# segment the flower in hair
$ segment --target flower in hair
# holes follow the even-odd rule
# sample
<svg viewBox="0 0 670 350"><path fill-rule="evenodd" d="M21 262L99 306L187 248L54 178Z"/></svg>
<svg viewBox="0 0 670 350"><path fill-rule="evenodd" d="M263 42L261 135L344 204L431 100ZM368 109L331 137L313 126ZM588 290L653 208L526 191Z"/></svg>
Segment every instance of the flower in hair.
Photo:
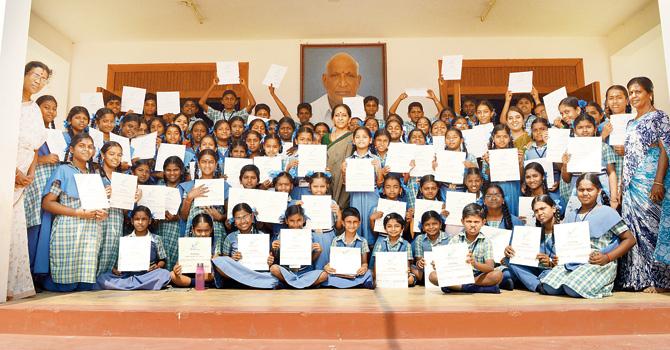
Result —
<svg viewBox="0 0 670 350"><path fill-rule="evenodd" d="M580 108L584 108L586 107L588 103L585 101L580 99L578 102L578 104Z"/></svg>

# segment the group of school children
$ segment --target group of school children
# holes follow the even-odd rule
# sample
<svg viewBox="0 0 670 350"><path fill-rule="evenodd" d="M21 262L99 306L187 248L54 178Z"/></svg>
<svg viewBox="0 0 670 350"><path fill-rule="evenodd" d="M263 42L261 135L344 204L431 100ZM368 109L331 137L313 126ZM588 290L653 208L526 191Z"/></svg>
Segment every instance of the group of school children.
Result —
<svg viewBox="0 0 670 350"><path fill-rule="evenodd" d="M156 116L156 97L148 94L142 113L120 112L120 98L108 98L105 107L93 112L79 105L69 110L63 132L69 146L63 163L44 145L40 148L35 180L28 188L25 203L31 266L36 284L49 291L71 291L101 289L136 290L195 286L195 275L183 273L177 257L179 237L212 237L212 269L205 279L210 287L267 289L324 287L343 288L375 288L375 255L380 252L407 252L407 286L439 283L436 272L428 270L424 254L435 246L467 242L469 249L467 263L472 265L475 283L441 288L443 292L499 293L501 289L523 289L544 294L597 298L612 295L618 260L636 244L636 239L617 211L620 202L619 187L623 157L605 142L613 127L607 122L607 113L624 113L609 106L605 114L597 102L585 104L572 96L559 103L561 117L551 124L536 92L519 97L512 106L512 93L507 94L503 111L498 114L490 102L466 99L460 115L446 107L434 118L425 116L420 102L410 103L406 118L395 113L398 105L407 95L400 95L385 120L374 119L380 102L373 96L365 98L366 118L351 118L351 109L343 103L332 108L332 124L310 124L311 108L307 103L298 104L296 120L286 109L271 86L271 93L285 116L273 119L267 104L256 104L245 83L249 104L239 107L239 97L231 90L224 91L221 111L207 105L207 95L199 101L185 99L181 114ZM462 131L493 122L488 150L517 148L521 181L491 182L488 153L479 158L467 153L462 183L437 182L434 175L414 177L407 173L393 173L385 163L390 143L432 144L442 137L445 150L467 152ZM194 200L207 196L207 187L194 185L196 179L221 179L226 159L251 157L282 157L282 169L271 174L271 180L262 182L258 167L246 164L238 174L241 187L290 193L281 225L257 221L255 209L248 203L235 204L229 218L227 206L195 207ZM147 206L137 206L133 209L82 210L74 174L99 174L110 196L112 172L136 174L139 184L178 188L182 201L177 215L166 211L164 220L155 220ZM280 266L280 229L303 229L309 221L301 202L302 195L332 195L333 227L323 230L312 230L312 264L308 266ZM526 161L546 157L549 127L572 129L573 137L602 137L602 173L567 173L568 153L549 170L539 163ZM512 244L506 247L502 261L494 261L493 244L481 231L483 225L510 230L523 225L541 226L542 234L536 267L509 263L515 252ZM582 221L589 222L592 252L587 264L562 264L553 246L553 225ZM164 144L184 144L188 148L185 157L170 156L161 168L155 167L155 159L132 159L132 163L124 163L121 144L109 139L112 133L131 139L156 131L156 148ZM151 265L147 271L129 273L116 270L120 238L125 235L151 237ZM240 263L239 234L271 234L265 271L253 271ZM375 169L375 192L345 192L346 159L371 159ZM328 170L298 177L298 145L325 144L329 146ZM454 191L474 193L477 202L466 205L460 213L430 211L414 216L415 199L443 201ZM330 247L359 247L362 263L355 275L340 275L329 263ZM46 128L54 128L57 102L51 95L36 99ZM377 211L378 198L408 203L405 215ZM519 196L533 197L531 217L519 217ZM87 130L95 128L104 134L104 146L98 150ZM445 225L445 218L451 215L461 216L461 226ZM556 185L547 186L546 175L553 172ZM384 232L374 231L375 221L382 220ZM624 87L614 86L611 92L628 94ZM413 222L419 221L419 232L414 231Z"/></svg>

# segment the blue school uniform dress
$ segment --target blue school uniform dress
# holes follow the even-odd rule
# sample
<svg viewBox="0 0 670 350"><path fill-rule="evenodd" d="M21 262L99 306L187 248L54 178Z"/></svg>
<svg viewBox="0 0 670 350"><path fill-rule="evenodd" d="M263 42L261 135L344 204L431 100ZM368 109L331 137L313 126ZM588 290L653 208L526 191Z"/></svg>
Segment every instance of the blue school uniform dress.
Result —
<svg viewBox="0 0 670 350"><path fill-rule="evenodd" d="M315 238L315 242L320 244L322 248L322 252L321 253L314 263L314 268L322 271L326 264L328 264L330 256L330 248L334 239L336 235L335 227L334 226L329 229L325 230L315 229L313 232ZM332 217L332 222L335 223L337 219L336 215L333 212ZM333 199L330 204L337 204Z"/></svg>
<svg viewBox="0 0 670 350"><path fill-rule="evenodd" d="M509 210L512 215L518 215L518 197L521 197L520 181L501 181L497 182L490 182L496 184L500 186L504 193L504 198ZM482 175L485 181L490 181L490 177L488 174L489 164L485 161L483 161L482 166Z"/></svg>
<svg viewBox="0 0 670 350"><path fill-rule="evenodd" d="M257 271L249 269L231 257L234 253L238 251L238 240L239 230L227 235L217 255L222 255L213 259L212 262L215 268L215 284L217 288L232 287L243 287L259 289L276 289L279 285L279 280L273 276L269 271ZM254 228L249 234L259 234L263 233ZM267 250L269 254L271 247L271 243ZM226 279L219 271L228 277Z"/></svg>
<svg viewBox="0 0 670 350"><path fill-rule="evenodd" d="M537 291L537 288L540 283L540 278L552 270L550 266L546 266L538 262L538 266L528 266L509 263L509 259L506 258L507 266L515 285L519 285L519 281L528 290L532 292ZM554 238L552 234L546 234L542 236L540 243L539 253L546 254L552 259L556 256ZM514 232L513 231L510 241L510 246L512 241Z"/></svg>
<svg viewBox="0 0 670 350"><path fill-rule="evenodd" d="M170 281L170 271L163 268L157 268L151 271L123 272L119 275L109 272L101 274L97 279L97 284L100 289L115 290L159 290L166 286ZM166 254L160 237L149 232L147 234L151 238L150 266L166 259ZM136 237L134 230L128 237Z"/></svg>
<svg viewBox="0 0 670 350"><path fill-rule="evenodd" d="M163 244L167 255L166 258L166 269L171 272L178 259L178 238L185 236L186 230L186 222L180 219L176 221L158 220L156 234L162 238ZM184 198L183 188L178 185L177 188L180 192L180 198ZM165 182L161 180L158 185L165 185ZM213 241L213 248L215 243Z"/></svg>
<svg viewBox="0 0 670 350"><path fill-rule="evenodd" d="M491 221L487 220L486 222L486 226L497 228L507 229L508 225L507 221L503 215L503 218L499 221ZM513 215L510 214L510 217L511 227L516 226L524 226L524 223L517 216Z"/></svg>
<svg viewBox="0 0 670 350"><path fill-rule="evenodd" d="M420 259L424 258L424 252L428 252L432 251L432 248L436 246L448 244L450 238L444 231L440 231L435 240L431 240L429 236L424 233L417 235L412 244L412 249L414 258L414 262L413 266L418 269L416 266L416 262ZM424 280L426 277L424 275Z"/></svg>
<svg viewBox="0 0 670 350"><path fill-rule="evenodd" d="M374 248L372 252L369 264L370 269L375 269L375 254L378 252L407 252L408 261L413 260L412 247L410 243L402 238L403 237L399 237L395 244L391 243L389 237L385 236L386 237L380 237L375 244Z"/></svg>
<svg viewBox="0 0 670 350"><path fill-rule="evenodd" d="M302 195L311 195L308 184L304 177L298 177L298 168L296 165L287 172L293 177L294 181L294 186L289 196L295 200L301 200ZM298 160L297 154L295 154L287 157L284 164L289 164L294 160Z"/></svg>
<svg viewBox="0 0 670 350"><path fill-rule="evenodd" d="M361 223L363 223L360 227L359 231L362 237L366 239L367 242L374 242L374 237L369 225L369 217L372 208L376 207L379 199L379 195L377 191L373 191L371 192L350 192L350 206L357 209L361 216ZM379 158L368 151L365 155L360 156L355 152L349 159L368 159L377 160L381 162Z"/></svg>
<svg viewBox="0 0 670 350"><path fill-rule="evenodd" d="M44 277L43 286L46 290L62 292L68 292L78 290L90 290L95 287L99 248L102 237L102 222L94 219L84 219L72 216L55 215L43 210L41 221L40 233L38 238L34 272ZM74 176L81 173L79 169L71 164L63 164L56 169L45 186L42 198L50 193L56 196L60 204L73 209L82 208Z"/></svg>
<svg viewBox="0 0 670 350"><path fill-rule="evenodd" d="M186 288L195 288L196 284L196 273L184 273L181 275L191 278L191 284ZM217 254L217 251L221 252L221 247L217 246L213 236L209 238L211 238L211 246L212 250L211 251L213 257ZM215 279L209 282L205 280L205 288L216 288ZM216 276L215 272L215 268L212 262L210 260L211 270L212 276ZM195 237L192 233L187 233L186 237Z"/></svg>
<svg viewBox="0 0 670 350"><path fill-rule="evenodd" d="M97 276L112 271L117 261L119 245L119 240L123 234L124 224L124 210L117 208L108 208L108 218L102 221L102 239L98 255L98 261ZM104 187L111 186L111 180L104 175L102 175L102 179Z"/></svg>
<svg viewBox="0 0 670 350"><path fill-rule="evenodd" d="M195 216L201 213L206 213L203 207L197 207L192 203L187 219L184 224L184 232L189 232L192 228L192 221ZM216 244L222 244L222 243L226 237L226 231L224 223L221 221L214 221L214 236ZM178 187L182 196L182 205L188 194L193 188L195 184L195 181L182 182ZM225 181L224 190L224 200L227 200L230 186ZM217 205L212 207L220 212L225 214L224 207L223 205Z"/></svg>
<svg viewBox="0 0 670 350"><path fill-rule="evenodd" d="M571 180L570 184L565 183L561 178L560 190L561 196L566 204L565 209L565 213L575 211L582 206L577 197L576 190L576 180L582 173L571 173ZM611 194L609 186L609 177L607 171L607 166L610 164L615 165L616 163L615 154L611 147L605 143L601 143L602 160L601 163L601 171L598 175L598 177L602 186L602 191L605 193L611 198ZM602 198L599 196L597 200L599 204L602 204Z"/></svg>
<svg viewBox="0 0 670 350"><path fill-rule="evenodd" d="M331 287L342 289L362 287L370 289L374 289L374 281L369 268L362 276L356 276L352 279L330 274L328 276L328 280L321 285ZM363 238L357 234L351 242L347 243L346 241L345 232L335 238L332 242L331 247L337 247L360 248L361 255L367 255L370 251L368 243L365 238Z"/></svg>
<svg viewBox="0 0 670 350"><path fill-rule="evenodd" d="M309 265L296 266L282 265L277 264L281 261L281 257L279 251L274 253L276 266L278 266L282 275L286 282L287 287L298 289L303 289L311 287L317 280L323 271L319 269L315 269L313 264ZM280 235L273 235L273 242L281 239ZM312 244L317 242L314 232L312 232ZM286 286L280 281L281 286Z"/></svg>

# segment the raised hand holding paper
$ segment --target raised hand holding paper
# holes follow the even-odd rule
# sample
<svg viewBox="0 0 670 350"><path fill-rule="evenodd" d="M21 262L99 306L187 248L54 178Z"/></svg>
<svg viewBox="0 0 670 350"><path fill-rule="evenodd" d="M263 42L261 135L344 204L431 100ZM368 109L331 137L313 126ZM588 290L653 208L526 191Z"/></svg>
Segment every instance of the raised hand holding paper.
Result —
<svg viewBox="0 0 670 350"><path fill-rule="evenodd" d="M520 72L510 73L509 75L508 90L514 93L529 93L532 91L533 75L533 71L529 71L525 72Z"/></svg>
<svg viewBox="0 0 670 350"><path fill-rule="evenodd" d="M179 91L174 91L170 92L156 92L157 100L157 114L162 115L170 113L175 114L179 114L181 110L180 99L180 95Z"/></svg>
<svg viewBox="0 0 670 350"><path fill-rule="evenodd" d="M92 117L100 108L104 108L104 103L103 96L101 92L94 92L92 93L80 93L80 105L86 108Z"/></svg>
<svg viewBox="0 0 670 350"><path fill-rule="evenodd" d="M220 62L216 62L217 74L219 81L219 85L236 84L240 84L239 65L237 61L222 61Z"/></svg>
<svg viewBox="0 0 670 350"><path fill-rule="evenodd" d="M450 55L448 56L443 56L442 59L441 73L444 80L461 80L462 69L463 55Z"/></svg>
<svg viewBox="0 0 670 350"><path fill-rule="evenodd" d="M565 87L562 87L544 96L543 100L549 123L553 124L555 120L561 118L561 114L559 110L559 106L560 102L567 97L567 91Z"/></svg>
<svg viewBox="0 0 670 350"><path fill-rule="evenodd" d="M364 106L364 97L360 96L356 96L354 97L343 97L343 103L348 106L351 110L351 118L359 118L364 121L366 117Z"/></svg>
<svg viewBox="0 0 670 350"><path fill-rule="evenodd" d="M263 85L267 86L271 86L271 85L275 88L279 88L284 78L288 68L285 66L275 64L271 64L271 65L267 72L263 81Z"/></svg>
<svg viewBox="0 0 670 350"><path fill-rule="evenodd" d="M436 152L437 166L435 170L435 177L437 181L456 184L463 184L465 167L464 163L466 156L466 152L458 152L443 150Z"/></svg>
<svg viewBox="0 0 670 350"><path fill-rule="evenodd" d="M408 96L409 97L428 97L428 95L427 88L409 88L405 90L405 92Z"/></svg>
<svg viewBox="0 0 670 350"><path fill-rule="evenodd" d="M388 149L386 165L390 167L391 172L398 173L406 173L410 171L411 167L410 163L413 160L416 153L415 151L416 145L412 144L396 143L390 143Z"/></svg>
<svg viewBox="0 0 670 350"><path fill-rule="evenodd" d="M121 111L126 112L131 110L135 113L140 114L143 114L144 102L146 94L146 89L126 86L123 86L122 91Z"/></svg>
<svg viewBox="0 0 670 350"><path fill-rule="evenodd" d="M206 197L199 197L194 200L193 205L197 207L207 206L224 205L225 203L225 179L196 179L194 185L195 187L203 185L210 191L206 195Z"/></svg>

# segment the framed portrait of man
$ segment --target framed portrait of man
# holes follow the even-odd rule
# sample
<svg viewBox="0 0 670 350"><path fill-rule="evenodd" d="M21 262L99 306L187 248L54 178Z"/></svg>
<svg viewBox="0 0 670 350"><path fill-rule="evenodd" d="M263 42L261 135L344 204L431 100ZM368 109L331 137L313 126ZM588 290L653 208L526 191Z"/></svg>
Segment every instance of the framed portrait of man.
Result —
<svg viewBox="0 0 670 350"><path fill-rule="evenodd" d="M385 114L384 107L387 103L386 72L386 43L373 43L371 44L301 44L301 100L310 103L312 107L312 123L324 122L328 125L332 125L330 114L333 106L341 103L344 97L359 97L373 96L377 98L379 107L375 115L377 119L383 119Z"/></svg>

